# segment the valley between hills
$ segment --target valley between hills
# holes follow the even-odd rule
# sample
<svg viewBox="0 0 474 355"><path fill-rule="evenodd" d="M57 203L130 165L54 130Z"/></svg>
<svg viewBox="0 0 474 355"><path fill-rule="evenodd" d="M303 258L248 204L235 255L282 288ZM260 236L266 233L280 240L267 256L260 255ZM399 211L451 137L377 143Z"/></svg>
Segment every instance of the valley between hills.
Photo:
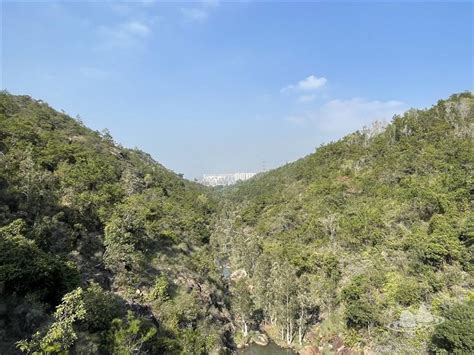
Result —
<svg viewBox="0 0 474 355"><path fill-rule="evenodd" d="M274 349L290 348L302 354L339 353L474 353L474 95L469 92L455 94L426 109L412 109L394 118L384 130L362 129L318 148L306 157L232 186L211 188L183 179L140 150L121 147L107 131L97 132L40 100L1 92L0 99L0 354L224 354L270 342Z"/></svg>

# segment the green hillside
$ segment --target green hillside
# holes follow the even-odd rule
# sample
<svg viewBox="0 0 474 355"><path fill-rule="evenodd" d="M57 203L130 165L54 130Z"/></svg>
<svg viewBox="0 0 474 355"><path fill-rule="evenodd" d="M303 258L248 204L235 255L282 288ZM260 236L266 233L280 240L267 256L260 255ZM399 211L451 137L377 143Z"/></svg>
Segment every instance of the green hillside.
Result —
<svg viewBox="0 0 474 355"><path fill-rule="evenodd" d="M222 312L222 292L218 287L215 268L208 254L211 220L216 205L201 186L182 179L156 162L148 154L116 145L107 131L101 133L90 130L80 122L54 110L44 103L25 96L15 96L2 92L0 99L0 277L3 293L0 300L4 310L0 320L5 326L1 353L13 353L15 342L25 338L19 349L31 352L58 352L70 349L80 352L98 351L113 353L149 352L186 353L191 349L206 351L219 347L228 319Z"/></svg>
<svg viewBox="0 0 474 355"><path fill-rule="evenodd" d="M94 132L75 119L27 96L14 96L2 91L0 95L0 353L155 354L187 354L226 353L266 333L281 346L289 346L306 353L352 353L363 350L378 353L474 352L474 303L474 96L470 93L457 94L425 110L411 110L393 120L387 127L373 126L321 147L303 159L230 187L211 190L171 172L141 151L120 147L107 132Z"/></svg>
<svg viewBox="0 0 474 355"><path fill-rule="evenodd" d="M473 352L474 344L473 244L474 240L474 97L468 92L440 102L428 110L411 110L396 118L384 131L378 126L351 134L338 141L319 147L314 154L223 191L226 198L219 228L213 239L222 259L228 261L232 270L245 269L248 276L235 283L231 291L240 296L232 300L237 321L250 327L265 324L280 342L297 347L307 344L319 346L341 343L348 347L380 351L418 353L430 348ZM443 326L455 329L434 328L434 324L393 331L403 311L410 311L414 316L422 304L434 316L448 318L452 307L462 309L468 321L462 324L445 322Z"/></svg>

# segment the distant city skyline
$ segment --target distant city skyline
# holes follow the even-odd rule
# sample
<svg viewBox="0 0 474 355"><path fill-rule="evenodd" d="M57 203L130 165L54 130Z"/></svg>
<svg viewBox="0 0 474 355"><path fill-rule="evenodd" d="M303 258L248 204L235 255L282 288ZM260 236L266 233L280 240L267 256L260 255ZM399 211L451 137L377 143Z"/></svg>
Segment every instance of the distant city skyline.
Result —
<svg viewBox="0 0 474 355"><path fill-rule="evenodd" d="M168 168L190 179L199 178L204 174L240 171L259 171L262 160L267 161L268 170L310 154L320 145L335 140L376 120L386 120L412 107L425 108L454 93L473 89L473 2L467 2L292 2L230 2L214 0L189 2L127 1L2 1L1 88L15 94L27 94L73 116L79 115L87 126L99 131L107 127L116 141L127 147L142 149Z"/></svg>
<svg viewBox="0 0 474 355"><path fill-rule="evenodd" d="M250 172L236 172L238 173L216 174L204 174L200 181L203 184L209 186L225 186L232 185L240 181L244 181L254 177L257 173L253 172L249 173Z"/></svg>

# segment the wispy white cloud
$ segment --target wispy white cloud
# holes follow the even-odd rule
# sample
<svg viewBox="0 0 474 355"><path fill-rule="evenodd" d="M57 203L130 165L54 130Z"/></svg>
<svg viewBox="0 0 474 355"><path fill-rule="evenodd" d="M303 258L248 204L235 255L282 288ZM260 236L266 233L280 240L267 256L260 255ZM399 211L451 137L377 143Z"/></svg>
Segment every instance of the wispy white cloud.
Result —
<svg viewBox="0 0 474 355"><path fill-rule="evenodd" d="M298 91L313 91L321 88L326 85L327 81L326 77L321 77L319 78L313 75L311 75L306 78L302 80L301 79L298 83L289 85L281 89L281 92Z"/></svg>
<svg viewBox="0 0 474 355"><path fill-rule="evenodd" d="M123 29L129 34L139 36L146 36L150 34L151 33L151 29L145 24L137 21L133 21L126 23L123 25Z"/></svg>
<svg viewBox="0 0 474 355"><path fill-rule="evenodd" d="M121 16L126 16L132 13L133 9L133 3L114 2L109 5L110 10L114 13Z"/></svg>
<svg viewBox="0 0 474 355"><path fill-rule="evenodd" d="M386 101L373 100L371 101L359 98L354 98L347 100L332 100L323 105L319 111L313 117L318 127L329 132L337 132L341 130L348 131L353 131L361 128L366 125L368 125L377 120L389 120L396 114L403 112L406 108L403 102L394 100Z"/></svg>
<svg viewBox="0 0 474 355"><path fill-rule="evenodd" d="M298 98L298 102L302 103L306 103L314 101L316 99L316 95L312 94L308 95L303 95L299 97Z"/></svg>
<svg viewBox="0 0 474 355"><path fill-rule="evenodd" d="M98 29L99 34L101 35L103 40L102 47L111 48L128 48L140 43L140 41L149 36L152 32L151 28L146 23L134 20L130 21L124 22L114 26L100 26Z"/></svg>
<svg viewBox="0 0 474 355"><path fill-rule="evenodd" d="M193 7L185 7L180 9L183 16L186 21L197 22L203 22L207 20L209 16L211 11L219 6L220 2L219 0L201 0Z"/></svg>
<svg viewBox="0 0 474 355"><path fill-rule="evenodd" d="M114 0L116 1L109 1L105 3L111 11L115 14L124 17L128 17L135 14L140 14L143 16L149 15L152 11L151 12L151 8L158 2L154 0L146 0L124 1L120 1Z"/></svg>
<svg viewBox="0 0 474 355"><path fill-rule="evenodd" d="M181 12L185 19L189 21L194 21L201 22L207 20L208 16L209 16L208 13L209 12L204 9L200 8L181 8Z"/></svg>
<svg viewBox="0 0 474 355"><path fill-rule="evenodd" d="M391 119L395 114L399 114L407 109L406 104L400 101L394 100L385 101L373 100L368 100L360 98L354 98L346 100L337 99L329 101L324 104L318 109L298 115L287 117L286 121L299 124L311 124L315 126L318 131L335 137L341 136L369 125L375 121L386 121Z"/></svg>

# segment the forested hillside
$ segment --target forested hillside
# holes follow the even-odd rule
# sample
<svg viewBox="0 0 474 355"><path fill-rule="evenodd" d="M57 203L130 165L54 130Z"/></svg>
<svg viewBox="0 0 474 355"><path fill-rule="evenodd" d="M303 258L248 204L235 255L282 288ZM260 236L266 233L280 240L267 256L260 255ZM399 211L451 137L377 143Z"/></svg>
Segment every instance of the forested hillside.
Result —
<svg viewBox="0 0 474 355"><path fill-rule="evenodd" d="M300 348L308 344L325 349L371 349L376 352L415 353L439 349L470 353L474 350L473 244L474 240L474 98L469 92L439 102L428 110L411 110L396 118L383 130L378 126L351 134L338 141L319 147L314 154L223 191L225 198L213 242L220 259L228 263L232 271L239 270L231 283L232 309L245 339L251 329L262 327L282 343Z"/></svg>
<svg viewBox="0 0 474 355"><path fill-rule="evenodd" d="M390 353L418 353L438 351L473 353L474 349L474 276L474 96L470 93L457 94L425 110L410 110L383 128L365 129L318 148L314 154L229 188L211 190L186 180L160 165L147 154L115 144L108 131L96 132L85 127L82 122L28 97L0 93L0 353L198 354L228 352L265 332L278 343L312 354L322 352L351 353L360 350Z"/></svg>
<svg viewBox="0 0 474 355"><path fill-rule="evenodd" d="M148 155L137 150L126 149L114 143L107 131L101 133L90 130L80 122L54 110L45 103L23 96L14 96L4 92L0 95L0 284L1 353L10 354L16 351L50 353L69 351L80 353L177 353L204 352L220 348L228 319L223 310L222 292L218 287L214 264L208 256L211 218L216 205L203 188L181 178L157 163Z"/></svg>

